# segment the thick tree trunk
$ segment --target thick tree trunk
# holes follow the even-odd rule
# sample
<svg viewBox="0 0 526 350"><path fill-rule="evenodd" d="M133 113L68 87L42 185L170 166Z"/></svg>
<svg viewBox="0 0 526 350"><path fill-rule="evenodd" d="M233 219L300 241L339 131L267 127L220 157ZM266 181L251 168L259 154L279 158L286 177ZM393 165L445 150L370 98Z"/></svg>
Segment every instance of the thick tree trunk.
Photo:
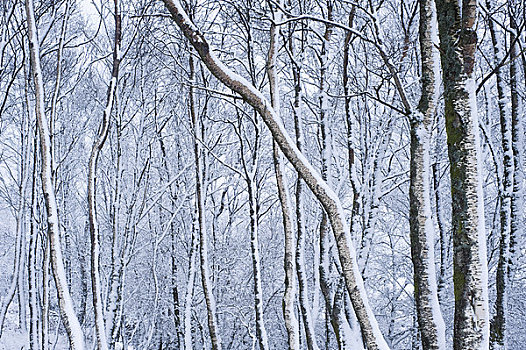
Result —
<svg viewBox="0 0 526 350"><path fill-rule="evenodd" d="M476 28L477 0L464 0L461 4L456 0L437 0L437 6L444 88L446 127L451 180L454 265L455 316L454 323L454 349L487 349L489 345L488 298L485 224L484 215L484 201L482 187L482 166L479 141L479 126L476 99L476 84L474 79L475 57L477 39Z"/></svg>
<svg viewBox="0 0 526 350"><path fill-rule="evenodd" d="M34 11L33 0L26 0L25 3L30 51L31 55L31 64L35 89L36 108L35 109L40 139L41 156L42 166L41 174L42 180L42 187L46 206L50 255L58 298L61 317L69 339L71 349L76 350L84 349L84 335L79 322L75 314L66 276L60 243L60 239L57 204L52 176L50 141L50 134L49 125L45 114L44 93L44 87L40 59L40 50Z"/></svg>
<svg viewBox="0 0 526 350"><path fill-rule="evenodd" d="M410 202L410 211L409 215L410 227L411 247L414 275L414 292L421 339L423 349L445 350L445 326L439 305L435 267L435 258L434 249L435 233L434 224L431 212L431 187L430 142L432 131L432 127L437 105L439 82L438 56L434 47L437 36L435 4L433 0L420 0L420 25L419 34L422 65L422 92L417 112L410 116L411 135L410 184L409 194Z"/></svg>
<svg viewBox="0 0 526 350"><path fill-rule="evenodd" d="M350 236L342 205L335 192L323 181L318 173L296 146L264 95L245 79L233 72L215 57L206 39L192 23L178 1L163 0L164 4L183 33L194 47L205 64L212 74L228 87L238 93L260 114L282 151L321 203L329 217L337 244L339 256L348 291L359 322L366 344L370 350L389 348L382 335L375 317L369 304L362 278L357 268L355 252Z"/></svg>

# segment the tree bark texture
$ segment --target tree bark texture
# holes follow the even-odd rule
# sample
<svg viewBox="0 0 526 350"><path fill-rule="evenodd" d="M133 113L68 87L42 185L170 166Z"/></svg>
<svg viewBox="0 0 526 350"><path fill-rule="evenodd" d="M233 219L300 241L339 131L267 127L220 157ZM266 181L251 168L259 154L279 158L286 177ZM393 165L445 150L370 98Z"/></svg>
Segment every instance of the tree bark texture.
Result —
<svg viewBox="0 0 526 350"><path fill-rule="evenodd" d="M259 113L284 154L300 175L323 206L329 217L335 237L346 286L362 330L366 345L372 350L389 348L380 330L376 319L369 304L362 278L357 268L355 252L351 240L342 205L336 194L319 175L302 153L297 148L268 101L256 88L245 79L234 73L216 58L206 39L190 20L182 8L178 1L162 0L173 19L186 37L197 51L203 62L214 76L237 93Z"/></svg>
<svg viewBox="0 0 526 350"><path fill-rule="evenodd" d="M437 9L444 88L446 129L450 169L452 204L453 249L455 309L454 324L454 349L487 349L489 344L488 300L487 279L486 242L484 215L479 137L479 126L476 99L476 89L474 77L475 59L477 40L476 26L477 12L477 0L472 0L437 0Z"/></svg>

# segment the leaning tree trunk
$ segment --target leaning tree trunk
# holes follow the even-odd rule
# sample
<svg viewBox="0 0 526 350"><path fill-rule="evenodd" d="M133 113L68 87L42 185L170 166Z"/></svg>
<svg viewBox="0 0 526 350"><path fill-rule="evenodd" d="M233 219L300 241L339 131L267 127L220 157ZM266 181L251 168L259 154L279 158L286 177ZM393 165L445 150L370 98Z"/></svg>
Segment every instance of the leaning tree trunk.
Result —
<svg viewBox="0 0 526 350"><path fill-rule="evenodd" d="M213 53L206 39L190 20L177 0L163 0L166 7L180 29L196 50L204 63L213 75L228 87L238 93L259 113L269 129L273 138L278 144L284 154L323 206L330 220L337 245L340 260L347 290L349 294L359 322L366 345L371 350L389 348L380 330L375 316L369 304L362 277L357 267L354 247L349 232L341 202L336 194L320 176L303 154L299 151L265 96L244 78L236 74L223 64Z"/></svg>
<svg viewBox="0 0 526 350"><path fill-rule="evenodd" d="M69 339L71 349L76 350L84 349L84 335L74 309L65 273L64 265L60 243L60 237L57 204L52 176L50 133L48 121L45 114L44 87L40 58L40 50L35 18L33 0L26 0L25 4L30 52L30 58L35 88L35 110L40 138L41 158L41 167L42 189L44 196L47 215L48 232L51 262L58 298L61 317Z"/></svg>
<svg viewBox="0 0 526 350"><path fill-rule="evenodd" d="M100 245L99 241L100 237L96 212L96 174L99 155L104 145L108 135L112 108L117 87L120 59L121 31L121 18L119 12L118 0L114 0L114 11L115 27L113 57L113 65L110 83L108 87L106 103L103 115L100 131L93 143L88 168L88 212L91 243L91 271L92 293L92 299L95 316L95 325L97 344L99 350L109 350L106 334L102 301L102 295L99 264L100 260Z"/></svg>
<svg viewBox="0 0 526 350"><path fill-rule="evenodd" d="M452 208L454 288L455 302L454 333L453 345L455 350L468 349L487 349L489 342L488 298L485 225L484 220L484 202L482 186L482 165L479 141L479 126L476 101L476 83L474 78L475 58L477 39L476 27L477 11L477 0L464 0L462 4L455 0L437 0L437 6L444 88L446 128L450 168Z"/></svg>
<svg viewBox="0 0 526 350"><path fill-rule="evenodd" d="M430 142L432 131L432 126L437 106L439 82L438 71L438 56L434 47L437 36L435 4L433 0L420 0L420 22L419 35L422 69L422 91L417 112L410 115L411 136L410 159L410 186L409 190L410 206L409 218L410 224L411 252L414 274L414 293L419 327L423 349L445 349L445 326L439 305L435 266L434 242L435 238L434 224L431 212L431 189Z"/></svg>

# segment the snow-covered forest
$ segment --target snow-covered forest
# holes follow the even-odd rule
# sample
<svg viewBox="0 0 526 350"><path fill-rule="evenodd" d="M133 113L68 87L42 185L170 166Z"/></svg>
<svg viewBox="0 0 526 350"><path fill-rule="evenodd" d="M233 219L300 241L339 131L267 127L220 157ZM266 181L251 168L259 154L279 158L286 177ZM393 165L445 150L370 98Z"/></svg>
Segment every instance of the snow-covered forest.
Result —
<svg viewBox="0 0 526 350"><path fill-rule="evenodd" d="M526 1L515 0L1 0L0 9L0 350L291 349L521 350L526 348L526 117Z"/></svg>

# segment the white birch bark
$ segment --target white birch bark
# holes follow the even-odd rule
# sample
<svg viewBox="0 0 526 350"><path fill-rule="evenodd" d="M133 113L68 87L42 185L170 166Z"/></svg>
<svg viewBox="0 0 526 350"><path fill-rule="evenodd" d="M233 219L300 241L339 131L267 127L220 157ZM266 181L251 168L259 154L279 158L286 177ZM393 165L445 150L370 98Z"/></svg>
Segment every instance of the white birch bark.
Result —
<svg viewBox="0 0 526 350"><path fill-rule="evenodd" d="M50 254L50 248L49 239L48 239L44 250L42 266L42 307L41 344L42 350L46 350L49 349L49 325L50 293L49 276Z"/></svg>
<svg viewBox="0 0 526 350"><path fill-rule="evenodd" d="M111 114L116 94L120 61L121 29L121 20L118 0L114 0L114 13L115 27L112 70L111 79L108 86L106 102L99 132L93 143L88 166L88 210L91 245L91 270L92 300L95 317L95 325L97 344L98 350L107 350L109 349L104 318L102 299L102 289L100 277L100 268L99 264L100 258L100 236L97 218L96 186L98 158L107 138L110 125Z"/></svg>
<svg viewBox="0 0 526 350"><path fill-rule="evenodd" d="M500 222L499 252L496 276L496 292L495 313L490 325L490 344L492 349L507 349L506 328L507 309L508 268L512 218L512 203L515 168L513 159L512 118L510 109L509 90L506 85L504 69L500 65L504 57L503 39L493 20L489 19L489 29L493 46L493 59L496 71L498 107L501 134L502 160L502 175L499 187L500 207L499 212ZM487 9L491 10L494 6L490 1L486 0Z"/></svg>
<svg viewBox="0 0 526 350"><path fill-rule="evenodd" d="M513 43L510 48L510 57L509 74L510 78L511 110L512 146L514 171L513 192L511 199L511 220L510 239L509 264L508 266L509 278L513 278L518 256L516 250L521 231L521 213L524 203L524 194L523 183L525 174L523 157L524 147L520 148L524 143L524 134L523 127L521 123L521 112L524 113L524 102L521 102L518 83L520 78L520 69L518 59L519 55L521 55L523 66L523 73L526 66L526 57L523 52L521 53L519 45L516 41L518 35L520 34L516 16L518 16L517 12L512 11L512 7L516 7L517 1L509 1L508 5L510 16L510 25L511 31L510 38L510 42Z"/></svg>
<svg viewBox="0 0 526 350"><path fill-rule="evenodd" d="M194 292L194 288L196 269L195 265L196 261L197 247L198 242L195 233L198 224L196 223L193 228L191 240L190 254L189 259L189 267L186 291L185 296L184 312L183 316L184 332L184 350L192 350L193 348L191 323L192 317L192 301Z"/></svg>
<svg viewBox="0 0 526 350"><path fill-rule="evenodd" d="M114 187L111 211L112 225L111 269L108 282L105 319L106 331L106 336L109 342L110 349L114 348L120 321L118 318L118 312L120 300L119 291L121 288L120 282L121 282L124 268L120 262L123 253L119 246L120 228L119 219L121 211L121 184L122 180L121 173L122 154L121 147L121 137L122 131L119 121L116 126L116 158ZM128 227L126 224L125 233L127 233Z"/></svg>
<svg viewBox="0 0 526 350"><path fill-rule="evenodd" d="M308 280L307 280L305 260L305 251L306 229L304 219L304 201L303 196L305 185L303 180L298 176L295 195L296 199L296 228L297 232L296 251L296 271L298 280L299 294L299 302L308 350L318 350L315 329L315 322L312 315L312 309L309 298ZM304 134L303 133L301 99L302 94L300 69L298 66L299 62L295 62L292 66L294 85L294 95L293 110L296 139L296 145L299 151L303 151ZM294 58L294 38L292 34L289 37L289 49Z"/></svg>
<svg viewBox="0 0 526 350"><path fill-rule="evenodd" d="M203 166L202 161L203 156L200 143L203 139L201 125L198 118L194 93L194 87L190 85L190 90L189 94L191 119L195 135L194 144L195 170L197 215L198 219L199 241L200 263L201 279L207 308L208 322L208 326L213 350L221 350L222 346L217 323L216 304L211 282L208 258L208 243L205 216L205 203L204 198L206 189L204 186ZM189 59L190 75L190 81L195 82L195 71L193 58L191 55Z"/></svg>
<svg viewBox="0 0 526 350"><path fill-rule="evenodd" d="M282 215L285 247L284 252L285 290L283 298L283 313L288 340L289 350L299 349L299 327L295 312L296 287L295 274L295 259L294 238L290 197L288 182L286 177L283 157L277 144L273 141L273 156L274 166ZM270 41L267 62L267 75L269 80L271 99L271 103L278 117L280 117L280 104L279 79L276 70L279 41L279 29L273 24L271 24L270 33ZM280 15L274 12L274 20L280 22Z"/></svg>
<svg viewBox="0 0 526 350"><path fill-rule="evenodd" d="M29 350L35 350L40 349L41 338L39 336L39 319L41 319L41 315L39 313L39 308L37 295L38 293L37 270L37 257L38 247L37 243L38 237L36 218L37 213L36 196L36 182L37 176L36 172L37 166L37 146L36 133L34 139L32 173L33 173L31 190L30 213L30 227L29 238L28 261L28 279L29 313Z"/></svg>
<svg viewBox="0 0 526 350"><path fill-rule="evenodd" d="M453 264L454 273L455 313L453 346L455 350L472 349L488 349L489 343L488 276L487 263L482 167L474 71L476 63L477 34L476 29L478 4L476 0L465 0L461 3L455 0L436 0L437 8L444 89L445 115L451 183L453 240L454 259Z"/></svg>
<svg viewBox="0 0 526 350"><path fill-rule="evenodd" d="M205 64L212 74L228 87L241 95L261 116L284 154L305 181L311 190L322 204L330 219L337 244L339 256L348 291L361 327L365 342L369 349L385 349L389 348L380 330L376 319L369 304L362 278L357 268L355 254L342 205L336 194L319 175L302 153L299 151L280 120L263 94L245 79L233 72L215 57L206 39L193 24L189 19L178 1L162 0L173 19L186 37L194 47Z"/></svg>
<svg viewBox="0 0 526 350"><path fill-rule="evenodd" d="M327 218L327 213L323 211L320 226L320 263L319 267L320 275L320 285L324 295L327 312L331 319L331 323L338 343L339 349L344 349L349 346L348 341L351 337L350 332L350 328L344 313L343 300L343 292L339 283L331 283L330 276L332 252L330 248L329 225ZM331 25L326 24L319 57L320 70L319 87L319 129L318 136L320 140L321 148L321 178L331 186L332 180L332 147L330 139L329 104L327 73L329 62L329 45L332 37L333 29ZM327 1L327 20L333 21L333 5L331 1Z"/></svg>
<svg viewBox="0 0 526 350"><path fill-rule="evenodd" d="M436 234L431 209L431 185L430 142L432 134L432 126L436 111L439 85L438 53L435 48L437 37L437 29L435 4L433 0L420 0L420 27L419 34L422 69L422 91L418 107L418 111L410 116L411 132L410 204L410 222L411 250L414 272L414 290L421 341L423 350L432 349L445 350L445 326L439 305L435 266L434 242Z"/></svg>
<svg viewBox="0 0 526 350"><path fill-rule="evenodd" d="M41 157L42 165L42 190L44 194L47 216L49 244L50 248L50 257L59 303L61 317L68 335L71 349L76 350L84 349L84 336L80 324L74 311L73 304L67 282L64 268L64 264L60 244L60 239L57 204L54 186L52 180L51 154L50 151L50 134L49 125L45 114L44 93L44 87L40 59L40 50L37 31L33 4L33 0L26 0L25 4L27 19L28 34L31 58L31 64L35 88L36 106L35 110L40 138Z"/></svg>

